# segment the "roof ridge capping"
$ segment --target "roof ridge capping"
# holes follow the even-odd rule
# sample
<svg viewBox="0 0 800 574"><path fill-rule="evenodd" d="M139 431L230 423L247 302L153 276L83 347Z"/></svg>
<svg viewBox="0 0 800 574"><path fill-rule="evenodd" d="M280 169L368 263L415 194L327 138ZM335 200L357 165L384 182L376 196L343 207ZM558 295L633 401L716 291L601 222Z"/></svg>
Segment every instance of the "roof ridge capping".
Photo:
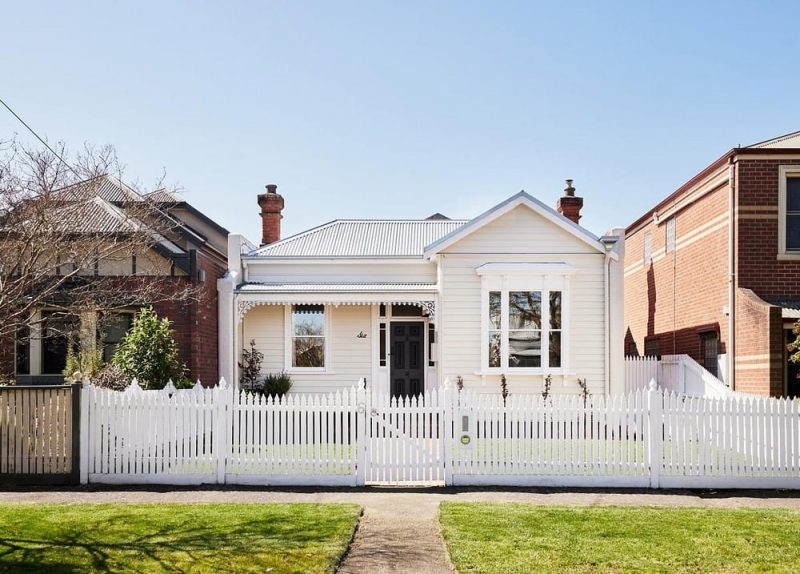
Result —
<svg viewBox="0 0 800 574"><path fill-rule="evenodd" d="M575 236L600 252L605 253L609 251L603 241L595 235L526 192L522 190L474 218L464 225L425 247L423 257L429 258L461 239L519 206L524 205L553 223Z"/></svg>

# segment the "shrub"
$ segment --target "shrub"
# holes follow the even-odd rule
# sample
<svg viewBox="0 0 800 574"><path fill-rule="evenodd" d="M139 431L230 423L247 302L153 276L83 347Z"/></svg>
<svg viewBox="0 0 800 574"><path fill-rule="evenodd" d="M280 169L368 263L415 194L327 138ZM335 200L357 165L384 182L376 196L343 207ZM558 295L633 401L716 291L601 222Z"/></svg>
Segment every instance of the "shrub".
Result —
<svg viewBox="0 0 800 574"><path fill-rule="evenodd" d="M79 378L93 378L103 369L102 348L95 349L81 348L77 353L72 344L68 344L67 350L66 365L62 372L66 381L70 381L74 380L77 373Z"/></svg>
<svg viewBox="0 0 800 574"><path fill-rule="evenodd" d="M120 369L128 379L136 378L143 389L162 389L171 378L176 385L184 379L185 367L178 361L178 349L169 320L165 318L159 318L152 308L142 308L134 317L133 325L120 344L113 358L113 365Z"/></svg>
<svg viewBox="0 0 800 574"><path fill-rule="evenodd" d="M545 376L542 393L543 400L547 400L550 396L552 384L552 378L550 374Z"/></svg>
<svg viewBox="0 0 800 574"><path fill-rule="evenodd" d="M274 396L281 397L288 393L292 386L293 382L289 373L283 372L269 374L265 377L263 385L263 393L268 396Z"/></svg>
<svg viewBox="0 0 800 574"><path fill-rule="evenodd" d="M508 387L506 376L502 373L500 378L501 388L501 395L503 399L503 404L506 405L506 400L510 393Z"/></svg>
<svg viewBox="0 0 800 574"><path fill-rule="evenodd" d="M238 365L241 371L240 380L240 387L245 390L252 391L258 390L261 367L264 356L261 352L256 349L254 340L250 340L250 349L242 349L242 361Z"/></svg>
<svg viewBox="0 0 800 574"><path fill-rule="evenodd" d="M120 391L124 390L130 385L131 379L118 367L111 362L102 368L91 380L92 384L98 387L106 389Z"/></svg>

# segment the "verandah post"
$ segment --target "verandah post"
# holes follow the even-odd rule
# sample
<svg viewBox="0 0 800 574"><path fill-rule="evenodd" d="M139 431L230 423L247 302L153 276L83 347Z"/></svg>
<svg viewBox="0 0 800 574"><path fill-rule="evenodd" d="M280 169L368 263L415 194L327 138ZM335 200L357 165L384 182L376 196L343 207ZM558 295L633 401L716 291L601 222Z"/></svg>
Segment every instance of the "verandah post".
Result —
<svg viewBox="0 0 800 574"><path fill-rule="evenodd" d="M366 378L361 377L358 382L356 396L356 408L355 413L356 425L357 465L356 486L365 486L366 470L367 444L367 434L366 430L369 417L367 413L368 405L367 406Z"/></svg>
<svg viewBox="0 0 800 574"><path fill-rule="evenodd" d="M663 400L661 392L658 389L655 381L651 379L647 392L647 428L648 460L650 476L650 488L659 488L662 458L663 420L662 414L663 410Z"/></svg>

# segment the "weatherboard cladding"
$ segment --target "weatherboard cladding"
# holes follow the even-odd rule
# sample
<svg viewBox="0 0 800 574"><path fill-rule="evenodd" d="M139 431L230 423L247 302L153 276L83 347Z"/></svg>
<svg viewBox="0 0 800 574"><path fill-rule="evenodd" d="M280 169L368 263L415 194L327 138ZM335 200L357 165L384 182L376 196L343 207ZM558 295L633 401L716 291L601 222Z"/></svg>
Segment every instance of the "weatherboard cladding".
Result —
<svg viewBox="0 0 800 574"><path fill-rule="evenodd" d="M324 225L260 248L252 252L250 256L281 257L421 257L425 247L464 225L467 220L336 220Z"/></svg>

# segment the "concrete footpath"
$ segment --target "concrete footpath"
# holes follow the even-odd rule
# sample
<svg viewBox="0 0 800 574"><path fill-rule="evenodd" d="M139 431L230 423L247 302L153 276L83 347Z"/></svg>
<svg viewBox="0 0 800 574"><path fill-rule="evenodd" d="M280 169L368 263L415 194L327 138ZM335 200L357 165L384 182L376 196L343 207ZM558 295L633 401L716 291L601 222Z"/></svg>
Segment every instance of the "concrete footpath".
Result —
<svg viewBox="0 0 800 574"><path fill-rule="evenodd" d="M101 503L121 502L134 503L223 503L227 502L248 503L292 502L351 503L362 505L364 513L352 546L338 572L347 573L361 572L380 573L444 573L452 571L437 519L439 504L445 501L476 502L520 502L541 505L621 505L786 508L800 509L800 492L776 491L689 491L522 489L387 488L339 489L275 489L202 487L197 488L149 487L120 489L96 487L88 488L39 489L0 491L0 502Z"/></svg>

